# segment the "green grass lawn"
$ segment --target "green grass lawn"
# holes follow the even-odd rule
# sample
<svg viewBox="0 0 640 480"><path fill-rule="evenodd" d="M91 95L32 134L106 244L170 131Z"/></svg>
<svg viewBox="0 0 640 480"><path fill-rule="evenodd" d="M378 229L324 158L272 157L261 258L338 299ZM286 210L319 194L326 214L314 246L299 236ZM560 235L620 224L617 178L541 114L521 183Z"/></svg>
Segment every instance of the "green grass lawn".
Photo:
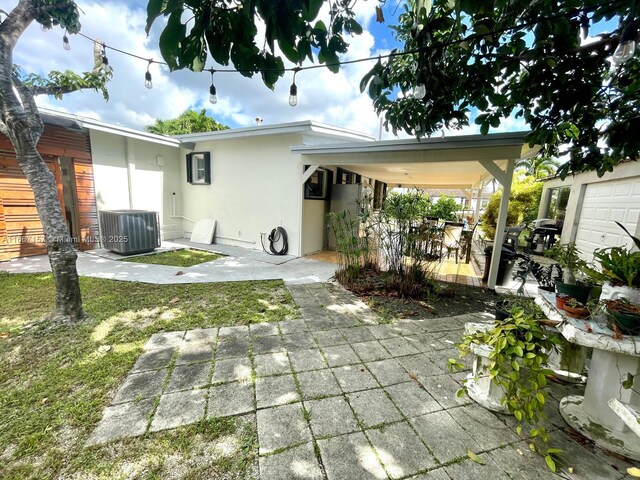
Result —
<svg viewBox="0 0 640 480"><path fill-rule="evenodd" d="M254 420L239 418L215 419L170 431L119 441L100 447L85 448L84 443L100 419L104 409L142 351L143 345L152 333L193 328L274 321L297 316L291 296L281 281L172 285L155 285L88 278L80 279L88 320L76 326L51 326L41 319L50 310L54 296L51 274L29 274L11 275L0 272L0 288L3 300L0 304L0 460L0 479L98 478L102 479L227 478L252 478L256 475L257 439ZM107 353L98 347L110 345Z"/></svg>
<svg viewBox="0 0 640 480"><path fill-rule="evenodd" d="M205 251L189 249L181 249L183 250L170 251L159 253L132 257L121 260L127 262L153 264L182 267L190 267L198 264L215 260L223 257L223 255Z"/></svg>

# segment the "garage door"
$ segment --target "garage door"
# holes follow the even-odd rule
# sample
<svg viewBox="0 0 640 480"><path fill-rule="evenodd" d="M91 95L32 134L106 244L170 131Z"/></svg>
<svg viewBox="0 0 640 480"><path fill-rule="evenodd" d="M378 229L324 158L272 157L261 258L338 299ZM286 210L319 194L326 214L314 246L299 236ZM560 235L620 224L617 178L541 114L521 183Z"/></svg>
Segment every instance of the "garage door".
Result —
<svg viewBox="0 0 640 480"><path fill-rule="evenodd" d="M640 177L636 177L591 184L587 185L577 231L576 244L587 262L593 260L593 250L600 248L625 245L631 246L632 242L629 238L613 221L617 221L625 225L633 235L636 230L640 212Z"/></svg>

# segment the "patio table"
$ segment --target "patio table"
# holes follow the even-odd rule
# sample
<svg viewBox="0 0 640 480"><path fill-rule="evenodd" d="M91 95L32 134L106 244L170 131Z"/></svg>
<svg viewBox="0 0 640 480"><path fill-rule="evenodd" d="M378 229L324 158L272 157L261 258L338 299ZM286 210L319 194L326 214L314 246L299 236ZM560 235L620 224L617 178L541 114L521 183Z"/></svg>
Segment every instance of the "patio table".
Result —
<svg viewBox="0 0 640 480"><path fill-rule="evenodd" d="M568 424L601 447L635 460L640 460L640 439L609 406L609 401L613 398L635 410L640 410L640 394L637 390L640 380L640 336L626 336L616 339L612 331L603 325L605 319L583 320L570 318L562 312L562 321L556 327L566 340L575 344L593 348L593 352L584 396L570 395L560 401L560 413ZM626 389L621 385L627 378L627 374L636 375L636 379L633 389ZM555 307L555 294L545 292L542 297L546 303Z"/></svg>

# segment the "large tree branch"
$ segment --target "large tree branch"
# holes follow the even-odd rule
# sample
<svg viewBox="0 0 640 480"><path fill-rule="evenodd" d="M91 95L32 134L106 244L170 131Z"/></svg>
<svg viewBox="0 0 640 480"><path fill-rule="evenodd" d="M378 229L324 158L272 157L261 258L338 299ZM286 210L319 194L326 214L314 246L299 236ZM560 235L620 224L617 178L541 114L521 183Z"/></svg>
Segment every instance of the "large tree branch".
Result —
<svg viewBox="0 0 640 480"><path fill-rule="evenodd" d="M17 6L10 12L8 16L0 25L0 41L12 52L18 40L22 34L34 20L36 16L36 10L31 0L20 0Z"/></svg>
<svg viewBox="0 0 640 480"><path fill-rule="evenodd" d="M36 86L30 87L33 96L44 95L52 95L56 97L75 92L84 89L81 87L66 87L50 85L51 86ZM88 89L93 87L84 87Z"/></svg>

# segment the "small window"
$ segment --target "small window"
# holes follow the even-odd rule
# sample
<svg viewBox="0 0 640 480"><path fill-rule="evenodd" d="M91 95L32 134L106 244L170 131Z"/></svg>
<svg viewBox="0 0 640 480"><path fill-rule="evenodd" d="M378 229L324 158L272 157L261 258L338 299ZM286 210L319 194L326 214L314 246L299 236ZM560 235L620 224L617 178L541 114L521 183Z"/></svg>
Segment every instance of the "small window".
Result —
<svg viewBox="0 0 640 480"><path fill-rule="evenodd" d="M353 172L337 167L337 179L336 184L360 184L362 179L361 176Z"/></svg>
<svg viewBox="0 0 640 480"><path fill-rule="evenodd" d="M328 182L329 172L319 168L309 177L305 184L304 193L304 199L326 199L328 194Z"/></svg>
<svg viewBox="0 0 640 480"><path fill-rule="evenodd" d="M207 185L211 184L211 173L210 152L199 152L197 153L191 153L187 155L187 181L191 184L196 184Z"/></svg>

